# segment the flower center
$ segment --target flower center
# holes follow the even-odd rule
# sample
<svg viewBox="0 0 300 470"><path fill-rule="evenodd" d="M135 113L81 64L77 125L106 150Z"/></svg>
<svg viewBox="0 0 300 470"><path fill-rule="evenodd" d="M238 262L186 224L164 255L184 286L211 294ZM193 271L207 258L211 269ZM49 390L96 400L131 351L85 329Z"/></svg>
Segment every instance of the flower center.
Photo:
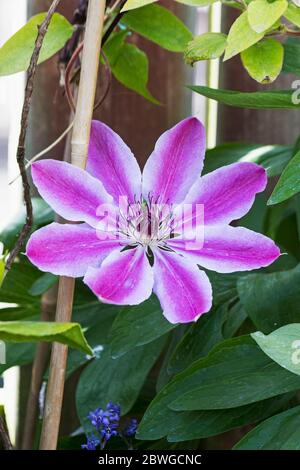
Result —
<svg viewBox="0 0 300 470"><path fill-rule="evenodd" d="M149 196L149 202L141 199L133 204L128 204L125 210L120 209L119 230L123 235L125 235L136 243L146 247L160 246L164 247L165 241L173 236L173 220L172 207L168 204L160 204Z"/></svg>

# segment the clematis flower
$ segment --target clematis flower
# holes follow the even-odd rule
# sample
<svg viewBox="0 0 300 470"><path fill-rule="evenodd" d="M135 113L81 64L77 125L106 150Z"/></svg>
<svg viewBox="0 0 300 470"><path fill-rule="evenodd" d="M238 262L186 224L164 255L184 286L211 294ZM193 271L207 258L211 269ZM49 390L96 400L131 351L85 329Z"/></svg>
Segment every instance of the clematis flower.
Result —
<svg viewBox="0 0 300 470"><path fill-rule="evenodd" d="M84 277L84 281L102 302L123 305L136 305L147 299L153 290L159 300L165 317L172 323L183 323L197 320L200 315L210 310L212 303L212 290L207 274L198 267L223 273L250 270L266 266L273 262L280 254L279 250L271 239L242 227L234 227L229 224L247 213L253 204L256 193L263 191L267 182L266 171L254 163L241 162L225 166L200 178L205 152L205 130L197 118L187 118L160 136L147 162L142 175L137 162L129 148L115 132L101 122L93 121L86 172L67 163L53 160L43 160L32 165L33 180L41 195L59 215L71 222L82 222L77 224L63 224L53 223L35 232L27 244L27 256L40 270L71 277ZM177 225L180 213L187 206L192 208L188 217L191 224L189 230L178 230ZM203 233L203 243L190 243L192 234ZM99 211L99 207L111 208L104 228L103 211ZM205 208L200 221L194 209L199 206ZM128 205L120 207L120 199L125 199ZM167 214L161 209L163 205L171 208ZM115 217L117 227L112 223Z"/></svg>

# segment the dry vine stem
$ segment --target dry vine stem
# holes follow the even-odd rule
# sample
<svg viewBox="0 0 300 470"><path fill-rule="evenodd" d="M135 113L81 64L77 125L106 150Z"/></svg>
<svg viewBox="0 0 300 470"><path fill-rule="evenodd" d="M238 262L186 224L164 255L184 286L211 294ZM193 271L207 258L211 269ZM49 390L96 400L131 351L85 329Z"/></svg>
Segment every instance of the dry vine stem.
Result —
<svg viewBox="0 0 300 470"><path fill-rule="evenodd" d="M81 72L71 145L71 160L74 165L84 169L86 164L90 131L96 88L103 27L105 10L105 0L90 0L88 8L82 60ZM52 349L49 378L47 390L40 446L40 450L55 450L57 443L61 413L68 348L64 345L54 343ZM59 283L56 316L56 322L70 322L72 313L74 288L74 278L61 277Z"/></svg>
<svg viewBox="0 0 300 470"><path fill-rule="evenodd" d="M7 260L5 274L9 271L13 263L28 235L32 226L33 220L33 212L30 191L30 186L26 172L25 163L25 145L28 123L28 119L33 89L33 84L39 57L45 35L46 35L52 17L60 1L61 0L53 0L44 20L38 28L38 32L33 52L27 73L27 78L25 90L25 94L21 118L21 127L17 150L17 161L22 179L24 199L26 207L26 222L22 229L14 246Z"/></svg>

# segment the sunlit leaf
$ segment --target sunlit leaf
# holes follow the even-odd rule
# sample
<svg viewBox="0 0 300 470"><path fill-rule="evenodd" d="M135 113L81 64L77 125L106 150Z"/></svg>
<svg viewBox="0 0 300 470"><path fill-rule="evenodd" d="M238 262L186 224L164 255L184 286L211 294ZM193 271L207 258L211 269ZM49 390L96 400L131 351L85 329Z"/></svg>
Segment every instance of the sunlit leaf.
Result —
<svg viewBox="0 0 300 470"><path fill-rule="evenodd" d="M267 0L255 0L250 2L247 10L248 16L248 20L251 27L256 33L261 33L266 31L273 26L276 22L283 14L286 10L288 6L287 0L277 0L270 2Z"/></svg>
<svg viewBox="0 0 300 470"><path fill-rule="evenodd" d="M193 65L193 63L202 60L215 59L221 56L223 53L227 44L226 35L221 33L205 33L196 37L191 41L188 44L185 50L184 57L185 55L185 60L188 64Z"/></svg>
<svg viewBox="0 0 300 470"><path fill-rule="evenodd" d="M229 31L227 39L227 46L225 52L224 61L228 60L242 51L248 48L264 37L264 33L258 33L253 30L250 26L248 19L247 10L238 17L232 25Z"/></svg>
<svg viewBox="0 0 300 470"><path fill-rule="evenodd" d="M260 348L273 360L284 368L296 374L300 375L300 323L291 323L293 324L286 325L274 331L268 335L265 335L261 332L256 332L251 334L252 338L256 341Z"/></svg>
<svg viewBox="0 0 300 470"><path fill-rule="evenodd" d="M0 75L8 75L27 70L33 50L38 31L38 27L44 20L46 13L40 13L29 20L27 24L14 34L0 49ZM69 23L65 17L55 12L52 18L42 46L39 58L39 64L49 58L62 48L66 42L72 35L74 31L74 27Z"/></svg>
<svg viewBox="0 0 300 470"><path fill-rule="evenodd" d="M252 46L241 53L241 57L243 65L251 77L259 83L272 83L277 78L281 71L283 63L284 51L282 44L274 39L265 39Z"/></svg>

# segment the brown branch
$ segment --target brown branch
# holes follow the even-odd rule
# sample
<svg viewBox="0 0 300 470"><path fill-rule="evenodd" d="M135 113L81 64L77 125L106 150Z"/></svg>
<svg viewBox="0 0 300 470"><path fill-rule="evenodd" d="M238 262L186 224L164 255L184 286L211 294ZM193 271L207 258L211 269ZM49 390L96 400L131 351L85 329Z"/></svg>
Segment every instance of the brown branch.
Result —
<svg viewBox="0 0 300 470"><path fill-rule="evenodd" d="M0 443L2 443L3 449L6 450L12 450L13 448L7 429L5 422L2 416L0 416Z"/></svg>
<svg viewBox="0 0 300 470"><path fill-rule="evenodd" d="M60 1L61 0L53 0L53 1L42 24L38 28L38 32L30 62L27 74L27 78L25 90L25 94L21 118L21 127L18 144L17 153L17 160L22 180L23 190L23 194L26 210L26 221L8 258L6 264L6 272L10 270L13 263L28 235L31 229L33 222L33 212L30 191L30 186L25 167L25 143L28 125L28 120L33 90L33 84L39 57L44 38L46 34L52 17Z"/></svg>

